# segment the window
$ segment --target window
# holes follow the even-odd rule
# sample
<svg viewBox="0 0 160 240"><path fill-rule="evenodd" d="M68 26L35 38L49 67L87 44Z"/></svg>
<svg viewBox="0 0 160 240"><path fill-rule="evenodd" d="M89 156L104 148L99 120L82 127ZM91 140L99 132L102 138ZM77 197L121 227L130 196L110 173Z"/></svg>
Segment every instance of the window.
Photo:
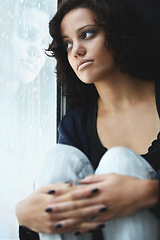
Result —
<svg viewBox="0 0 160 240"><path fill-rule="evenodd" d="M0 41L0 130L0 159L1 163L0 178L0 187L1 191L0 204L0 239L7 239L9 240L18 238L18 224L14 213L16 202L29 194L33 189L34 178L39 167L44 154L56 143L56 97L56 79L54 72L55 60L45 55L44 51L48 46L50 39L48 32L48 22L55 12L57 7L57 0L0 0L0 30L1 34Z"/></svg>

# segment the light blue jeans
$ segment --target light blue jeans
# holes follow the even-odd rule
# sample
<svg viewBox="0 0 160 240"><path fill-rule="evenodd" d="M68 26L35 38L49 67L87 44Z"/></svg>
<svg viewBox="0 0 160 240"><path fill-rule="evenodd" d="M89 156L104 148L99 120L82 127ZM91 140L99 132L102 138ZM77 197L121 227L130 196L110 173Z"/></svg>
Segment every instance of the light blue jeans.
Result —
<svg viewBox="0 0 160 240"><path fill-rule="evenodd" d="M79 150L74 147L66 145L58 144L51 149L44 160L44 163L40 172L36 179L35 184L36 189L44 185L51 184L57 182L63 182L71 180L73 181L73 184L77 184L77 179L83 178L88 175L95 174L117 173L126 175L141 179L152 179L156 178L156 173L152 167L148 164L146 160L136 153L129 149L124 147L116 147L112 148L105 153L100 162L95 172L94 171L87 157ZM148 209L144 209L133 215L110 220L105 223L105 228L101 231L103 231L104 240L160 240L160 222L152 212ZM44 234L40 233L40 240L92 240L92 235L89 233L83 234L76 236L73 234Z"/></svg>

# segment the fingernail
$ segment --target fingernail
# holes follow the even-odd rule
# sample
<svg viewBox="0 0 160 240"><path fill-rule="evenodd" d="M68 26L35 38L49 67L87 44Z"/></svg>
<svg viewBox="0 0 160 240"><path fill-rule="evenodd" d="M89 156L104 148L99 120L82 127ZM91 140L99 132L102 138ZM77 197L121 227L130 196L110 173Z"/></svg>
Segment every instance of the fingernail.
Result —
<svg viewBox="0 0 160 240"><path fill-rule="evenodd" d="M90 218L89 221L92 221L96 219L97 217L98 216L94 216Z"/></svg>
<svg viewBox="0 0 160 240"><path fill-rule="evenodd" d="M105 227L105 225L103 224L99 224L101 225L98 225L97 229L101 229Z"/></svg>
<svg viewBox="0 0 160 240"><path fill-rule="evenodd" d="M73 235L77 236L81 234L80 232L75 232L75 234Z"/></svg>
<svg viewBox="0 0 160 240"><path fill-rule="evenodd" d="M105 207L103 207L99 209L99 212L106 212L107 210L107 208Z"/></svg>
<svg viewBox="0 0 160 240"><path fill-rule="evenodd" d="M93 233L95 231L93 230L89 230L88 233Z"/></svg>
<svg viewBox="0 0 160 240"><path fill-rule="evenodd" d="M45 211L49 213L52 212L52 208L46 208Z"/></svg>
<svg viewBox="0 0 160 240"><path fill-rule="evenodd" d="M52 190L48 191L48 194L55 194L56 191L55 190Z"/></svg>
<svg viewBox="0 0 160 240"><path fill-rule="evenodd" d="M58 229L62 227L62 224L59 223L55 225L55 228Z"/></svg>
<svg viewBox="0 0 160 240"><path fill-rule="evenodd" d="M72 181L71 180L69 181L64 182L65 186L65 187L69 187L72 186Z"/></svg>
<svg viewBox="0 0 160 240"><path fill-rule="evenodd" d="M92 193L96 193L100 191L96 188L94 188L93 190L92 188Z"/></svg>

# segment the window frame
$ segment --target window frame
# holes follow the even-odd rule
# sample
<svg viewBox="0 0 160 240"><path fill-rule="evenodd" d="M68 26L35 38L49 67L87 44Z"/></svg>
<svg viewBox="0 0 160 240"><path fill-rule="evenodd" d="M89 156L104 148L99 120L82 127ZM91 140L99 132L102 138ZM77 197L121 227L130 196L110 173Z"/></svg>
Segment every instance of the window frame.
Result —
<svg viewBox="0 0 160 240"><path fill-rule="evenodd" d="M57 90L56 88L57 96L57 114L56 119L57 119L56 121L57 125L56 123L57 131L57 143L58 141L58 136L59 138L58 129L59 123L62 119L65 114L66 114L67 110L67 100L65 96L63 96L62 91L62 87L58 86L58 83L57 85ZM58 0L58 5L62 2L66 1L64 0ZM57 77L58 79L58 76Z"/></svg>

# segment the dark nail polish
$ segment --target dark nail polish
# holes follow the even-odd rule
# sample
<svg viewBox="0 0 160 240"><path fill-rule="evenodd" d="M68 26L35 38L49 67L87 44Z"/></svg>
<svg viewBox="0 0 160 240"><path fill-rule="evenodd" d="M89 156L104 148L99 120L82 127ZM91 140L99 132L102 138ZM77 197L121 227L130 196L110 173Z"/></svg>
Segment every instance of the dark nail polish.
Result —
<svg viewBox="0 0 160 240"><path fill-rule="evenodd" d="M55 225L55 228L58 229L62 227L62 224L59 223Z"/></svg>
<svg viewBox="0 0 160 240"><path fill-rule="evenodd" d="M93 230L89 230L88 233L93 233L95 231Z"/></svg>
<svg viewBox="0 0 160 240"><path fill-rule="evenodd" d="M105 227L105 225L103 224L99 224L101 225L98 225L97 229L101 229Z"/></svg>
<svg viewBox="0 0 160 240"><path fill-rule="evenodd" d="M48 191L48 194L55 194L56 191L55 190L52 190Z"/></svg>
<svg viewBox="0 0 160 240"><path fill-rule="evenodd" d="M99 209L99 212L106 212L107 210L107 208L105 207L103 207Z"/></svg>
<svg viewBox="0 0 160 240"><path fill-rule="evenodd" d="M46 208L45 211L49 213L52 212L52 208Z"/></svg>
<svg viewBox="0 0 160 240"><path fill-rule="evenodd" d="M94 189L92 189L92 193L96 193L100 191L96 188Z"/></svg>
<svg viewBox="0 0 160 240"><path fill-rule="evenodd" d="M77 232L73 235L77 236L81 234L80 232Z"/></svg>
<svg viewBox="0 0 160 240"><path fill-rule="evenodd" d="M94 216L92 217L88 220L92 221L96 219L97 217L98 216Z"/></svg>

